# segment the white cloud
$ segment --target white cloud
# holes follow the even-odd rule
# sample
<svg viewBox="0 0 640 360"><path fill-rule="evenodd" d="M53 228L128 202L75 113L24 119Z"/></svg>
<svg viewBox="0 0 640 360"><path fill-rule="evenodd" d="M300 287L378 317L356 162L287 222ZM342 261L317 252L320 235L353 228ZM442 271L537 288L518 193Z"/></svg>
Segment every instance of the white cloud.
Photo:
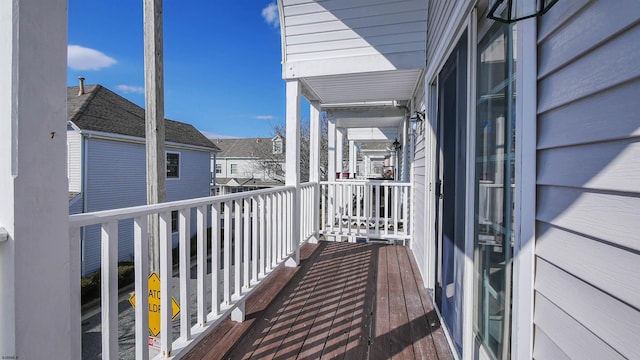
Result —
<svg viewBox="0 0 640 360"><path fill-rule="evenodd" d="M77 45L68 45L68 66L74 70L99 70L110 66L118 62L114 59L97 50Z"/></svg>
<svg viewBox="0 0 640 360"><path fill-rule="evenodd" d="M280 26L280 22L277 3L273 2L262 9L262 16L267 23L275 28L277 28Z"/></svg>
<svg viewBox="0 0 640 360"><path fill-rule="evenodd" d="M144 93L145 90L144 87L127 85L126 85L122 84L116 86L116 89L121 92L126 94L131 93L145 94Z"/></svg>
<svg viewBox="0 0 640 360"><path fill-rule="evenodd" d="M252 119L261 120L271 120L275 119L275 116L271 115L257 115L252 117L254 118Z"/></svg>

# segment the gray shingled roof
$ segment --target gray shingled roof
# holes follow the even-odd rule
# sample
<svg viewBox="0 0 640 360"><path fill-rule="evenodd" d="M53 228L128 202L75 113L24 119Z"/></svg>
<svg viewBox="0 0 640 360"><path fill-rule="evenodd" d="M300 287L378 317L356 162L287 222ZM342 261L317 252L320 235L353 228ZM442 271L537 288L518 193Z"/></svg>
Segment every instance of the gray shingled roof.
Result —
<svg viewBox="0 0 640 360"><path fill-rule="evenodd" d="M275 157L277 156L272 154L273 147L272 138L235 138L233 139L212 139L210 140L222 150L217 156L221 158L229 157L246 158L264 157L265 154L271 157ZM284 153L278 155L284 159ZM283 147L284 145L284 138L283 140Z"/></svg>
<svg viewBox="0 0 640 360"><path fill-rule="evenodd" d="M85 85L85 94L78 96L79 86L68 87L67 98L67 105L68 119L82 130L119 134L141 138L145 138L145 128L144 109L106 88L100 85ZM165 119L165 141L170 142L209 148L216 152L220 149L196 129L191 124Z"/></svg>

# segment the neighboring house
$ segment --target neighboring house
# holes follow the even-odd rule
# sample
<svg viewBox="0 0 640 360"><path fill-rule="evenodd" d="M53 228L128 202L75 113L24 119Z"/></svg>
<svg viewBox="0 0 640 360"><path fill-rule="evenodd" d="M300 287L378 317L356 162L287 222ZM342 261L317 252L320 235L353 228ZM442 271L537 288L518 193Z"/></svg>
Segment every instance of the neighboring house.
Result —
<svg viewBox="0 0 640 360"><path fill-rule="evenodd" d="M285 156L284 141L283 137L277 135L272 138L246 138L224 139L210 139L222 151L217 155L216 162L211 161L211 167L216 179L217 189L217 194L225 194L284 185L284 174Z"/></svg>
<svg viewBox="0 0 640 360"><path fill-rule="evenodd" d="M68 102L67 110L68 116L67 136L68 144L69 212L73 214L142 205L146 204L145 122L143 109L99 84L79 87L69 87L67 92ZM191 125L171 120L165 120L167 167L166 200L171 201L209 196L211 181L209 163L219 149ZM90 227L82 231L82 274L86 275L100 269L100 228ZM120 226L118 243L119 261L131 261L133 256L133 244L132 221ZM192 229L195 229L195 217L191 217ZM178 240L174 235L174 244Z"/></svg>

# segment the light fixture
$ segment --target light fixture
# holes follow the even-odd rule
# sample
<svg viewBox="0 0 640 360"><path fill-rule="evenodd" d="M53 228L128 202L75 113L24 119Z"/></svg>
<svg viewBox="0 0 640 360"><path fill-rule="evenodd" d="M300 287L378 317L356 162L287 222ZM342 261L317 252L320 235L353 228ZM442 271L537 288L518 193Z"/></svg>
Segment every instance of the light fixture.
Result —
<svg viewBox="0 0 640 360"><path fill-rule="evenodd" d="M512 23L520 20L543 15L559 0L490 0L488 18L505 23Z"/></svg>
<svg viewBox="0 0 640 360"><path fill-rule="evenodd" d="M393 149L397 151L398 150L402 147L397 138L396 138L392 144Z"/></svg>
<svg viewBox="0 0 640 360"><path fill-rule="evenodd" d="M422 130L422 126L421 125L423 121L424 123L425 117L425 113L423 110L422 112L416 111L412 117L410 119L411 129L415 132L421 134Z"/></svg>

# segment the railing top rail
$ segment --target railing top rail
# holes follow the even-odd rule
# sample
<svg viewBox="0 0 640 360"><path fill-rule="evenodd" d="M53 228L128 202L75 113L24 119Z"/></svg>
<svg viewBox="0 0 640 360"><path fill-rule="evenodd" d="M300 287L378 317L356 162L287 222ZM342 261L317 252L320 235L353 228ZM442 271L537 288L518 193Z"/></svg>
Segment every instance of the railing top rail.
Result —
<svg viewBox="0 0 640 360"><path fill-rule="evenodd" d="M70 215L69 220L70 229L107 222L132 218L162 212L202 206L228 201L232 201L256 196L272 194L294 190L295 188L291 186L282 186L280 187L242 192L239 193L213 196L191 199L168 202L157 204L145 205L86 213Z"/></svg>
<svg viewBox="0 0 640 360"><path fill-rule="evenodd" d="M352 180L341 180L333 182L327 181L323 181L319 183L322 185L334 184L345 185L374 185L395 186L411 186L411 182L402 182L391 180L362 180L358 181Z"/></svg>

